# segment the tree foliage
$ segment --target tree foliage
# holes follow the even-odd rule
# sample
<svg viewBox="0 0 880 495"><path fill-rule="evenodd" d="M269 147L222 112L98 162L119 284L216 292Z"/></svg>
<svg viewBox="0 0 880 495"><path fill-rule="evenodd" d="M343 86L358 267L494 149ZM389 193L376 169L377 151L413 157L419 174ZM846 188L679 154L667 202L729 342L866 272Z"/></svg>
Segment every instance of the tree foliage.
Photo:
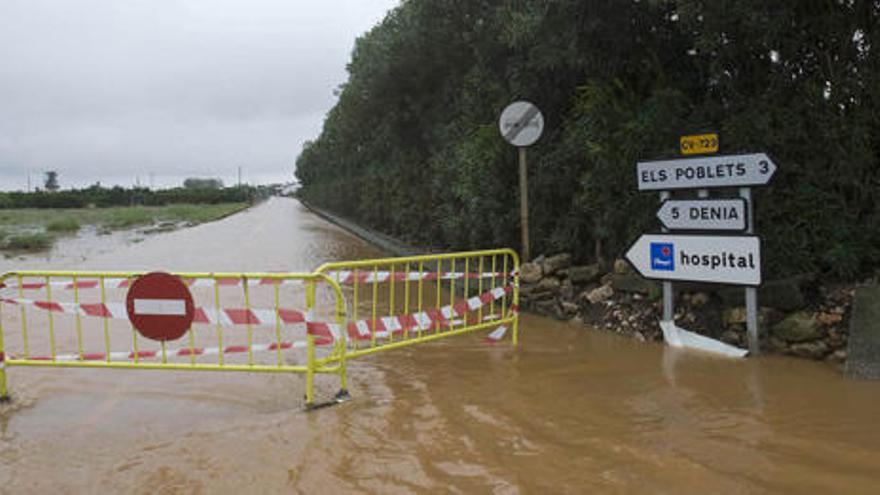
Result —
<svg viewBox="0 0 880 495"><path fill-rule="evenodd" d="M767 151L780 166L773 183L757 192L757 230L763 235L766 267L771 277L813 270L850 278L875 266L880 258L880 104L877 39L880 34L880 1L641 0L407 0L356 42L337 104L327 115L321 135L305 146L296 163L302 198L411 242L458 249L518 245L516 151L501 139L495 122L504 106L515 99L528 99L541 107L547 121L543 139L530 150L530 196L534 251L571 251L582 260L618 256L639 233L655 229L656 195L635 192L635 161L676 156L679 135L708 129L720 131L723 153Z"/></svg>

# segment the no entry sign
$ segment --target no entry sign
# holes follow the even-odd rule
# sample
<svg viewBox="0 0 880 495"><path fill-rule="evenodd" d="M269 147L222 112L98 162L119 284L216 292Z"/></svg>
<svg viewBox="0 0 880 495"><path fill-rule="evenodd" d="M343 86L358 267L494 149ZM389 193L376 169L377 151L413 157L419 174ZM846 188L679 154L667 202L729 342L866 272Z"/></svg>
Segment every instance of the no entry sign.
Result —
<svg viewBox="0 0 880 495"><path fill-rule="evenodd" d="M166 341L179 339L190 328L195 312L192 296L188 288L178 277L162 272L152 272L138 278L131 286L126 297L126 306L129 319L134 327L145 337L153 340Z"/></svg>

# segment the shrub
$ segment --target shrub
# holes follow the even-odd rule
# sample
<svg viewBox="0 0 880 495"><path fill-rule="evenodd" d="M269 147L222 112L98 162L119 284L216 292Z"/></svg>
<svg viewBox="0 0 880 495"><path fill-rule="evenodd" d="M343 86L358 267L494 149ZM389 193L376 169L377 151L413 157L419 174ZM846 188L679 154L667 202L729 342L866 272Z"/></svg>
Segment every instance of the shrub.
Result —
<svg viewBox="0 0 880 495"><path fill-rule="evenodd" d="M52 245L55 239L50 234L44 233L30 233L28 234L17 234L9 236L4 243L4 248L13 250L32 251L37 251L49 249Z"/></svg>
<svg viewBox="0 0 880 495"><path fill-rule="evenodd" d="M68 217L61 217L50 221L46 226L46 230L50 232L67 233L77 232L80 228L80 224L75 218L67 216Z"/></svg>

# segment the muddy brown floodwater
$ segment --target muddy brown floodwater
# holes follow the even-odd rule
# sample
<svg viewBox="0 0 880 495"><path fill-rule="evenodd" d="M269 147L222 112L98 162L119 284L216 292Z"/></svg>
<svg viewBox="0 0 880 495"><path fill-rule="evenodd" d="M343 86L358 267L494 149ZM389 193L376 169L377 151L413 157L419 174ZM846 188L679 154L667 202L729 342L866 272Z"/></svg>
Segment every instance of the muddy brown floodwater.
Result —
<svg viewBox="0 0 880 495"><path fill-rule="evenodd" d="M6 408L0 417L0 492L131 493L590 493L880 493L880 383L848 381L827 365L786 358L769 357L732 361L670 350L660 345L640 343L535 316L523 315L521 347L484 345L480 336L462 337L380 354L350 364L350 388L354 399L342 405L309 413L302 411L302 376L105 370L14 368L8 373L18 407ZM83 261L53 257L53 268L251 271L310 270L324 261L379 256L381 252L312 215L292 199L274 199L251 210L211 224L162 235ZM46 262L26 261L16 268L45 268Z"/></svg>

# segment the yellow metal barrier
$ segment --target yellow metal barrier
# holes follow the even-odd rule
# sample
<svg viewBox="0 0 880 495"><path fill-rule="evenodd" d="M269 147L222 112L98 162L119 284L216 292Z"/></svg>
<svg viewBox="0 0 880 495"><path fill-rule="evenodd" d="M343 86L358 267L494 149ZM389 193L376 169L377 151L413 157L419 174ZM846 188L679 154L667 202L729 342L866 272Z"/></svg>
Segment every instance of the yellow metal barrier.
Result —
<svg viewBox="0 0 880 495"><path fill-rule="evenodd" d="M321 266L315 271L333 280L343 288L348 304L348 321L345 334L350 343L318 361L319 365L336 364L344 368L347 360L383 351L477 331L509 326L512 332L512 342L515 346L518 340L519 258L514 251L507 249L328 263Z"/></svg>
<svg viewBox="0 0 880 495"><path fill-rule="evenodd" d="M314 405L314 376L321 373L337 374L345 390L345 367L329 366L318 361L324 354L337 353L344 343L312 331L312 321L323 322L316 330L336 330L344 326L344 303L340 286L324 275L287 273L175 273L191 290L196 308L196 317L180 344L145 339L128 321L124 301L125 290L142 272L23 271L4 274L0 280L0 399L8 399L6 367L23 366L132 369L168 369L188 371L234 371L306 374L306 406ZM297 349L305 350L306 364L291 364L287 359ZM16 320L21 333L7 332L8 320ZM229 332L233 327L244 327L244 332ZM44 330L34 333L32 324Z"/></svg>
<svg viewBox="0 0 880 495"><path fill-rule="evenodd" d="M143 272L23 271L3 274L0 283L0 400L8 398L6 367L23 366L299 373L306 375L306 407L315 405L315 375L338 374L341 389L336 399L347 397L346 361L383 351L492 328L499 337L509 328L514 346L518 340L519 258L509 248L458 253L327 263L312 273L174 273L189 287L197 310L193 323L177 344L146 339L129 323L123 300L128 288ZM299 349L305 353L304 363L289 363ZM244 332L229 332L229 328L242 327ZM6 330L12 327L20 327L20 332ZM44 331L32 332L31 325Z"/></svg>

